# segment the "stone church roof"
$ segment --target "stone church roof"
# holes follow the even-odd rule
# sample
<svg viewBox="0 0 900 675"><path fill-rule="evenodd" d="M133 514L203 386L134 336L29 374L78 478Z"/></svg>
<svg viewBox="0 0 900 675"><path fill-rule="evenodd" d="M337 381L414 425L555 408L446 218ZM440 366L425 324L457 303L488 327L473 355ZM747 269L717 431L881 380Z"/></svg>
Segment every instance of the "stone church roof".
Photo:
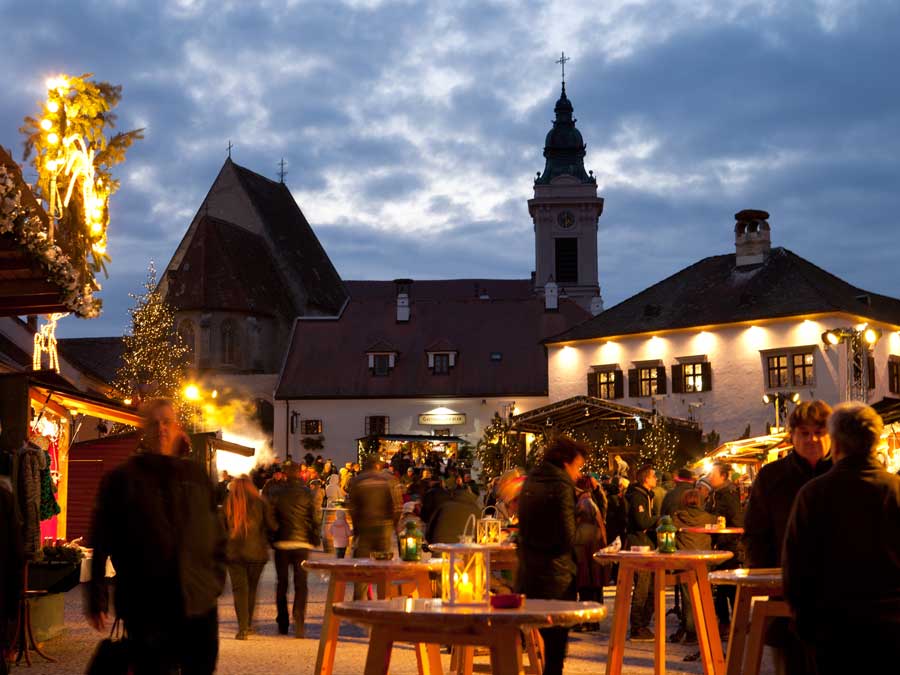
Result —
<svg viewBox="0 0 900 675"><path fill-rule="evenodd" d="M287 269L298 275L306 295L307 304L316 308L324 314L337 314L346 299L346 292L340 277L291 193L285 184L270 180L250 170L233 163L230 158L225 162L232 164L240 181L266 228L275 249L274 253L285 260Z"/></svg>
<svg viewBox="0 0 900 675"><path fill-rule="evenodd" d="M263 238L237 225L204 214L199 221L194 235L186 252L177 269L169 271L167 299L176 311L192 310L245 312L256 315L280 317L289 322L300 313L293 304L271 259L272 254Z"/></svg>
<svg viewBox="0 0 900 675"><path fill-rule="evenodd" d="M588 318L590 314L570 299L561 299L558 311L545 311L543 298L535 295L530 280L468 280L414 281L409 288L411 314L409 322L396 322L396 284L390 281L346 281L351 298L338 320L298 320L276 392L276 399L327 398L379 398L535 396L548 394L547 358L542 340ZM387 343L397 355L394 367L388 376L375 376L369 369L366 353L377 343ZM449 374L433 374L427 364L427 354L436 344L451 346L458 356Z"/></svg>
<svg viewBox="0 0 900 675"><path fill-rule="evenodd" d="M900 326L900 300L858 288L784 248L772 248L761 265L736 267L734 254L712 256L695 263L581 324L550 339L548 343L598 338L672 329L706 326L810 314L840 312Z"/></svg>

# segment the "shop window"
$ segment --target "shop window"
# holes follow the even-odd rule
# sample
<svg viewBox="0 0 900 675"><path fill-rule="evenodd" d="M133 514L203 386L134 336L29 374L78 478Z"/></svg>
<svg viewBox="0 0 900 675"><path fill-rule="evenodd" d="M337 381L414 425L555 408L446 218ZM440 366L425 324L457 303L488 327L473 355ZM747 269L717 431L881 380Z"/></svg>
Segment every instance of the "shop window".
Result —
<svg viewBox="0 0 900 675"><path fill-rule="evenodd" d="M365 435L384 435L389 433L389 416L367 416L365 419Z"/></svg>
<svg viewBox="0 0 900 675"><path fill-rule="evenodd" d="M321 419L303 419L301 425L301 433L305 435L317 435L323 433L323 424Z"/></svg>
<svg viewBox="0 0 900 675"><path fill-rule="evenodd" d="M900 357L892 356L888 362L888 387L890 393L900 394Z"/></svg>

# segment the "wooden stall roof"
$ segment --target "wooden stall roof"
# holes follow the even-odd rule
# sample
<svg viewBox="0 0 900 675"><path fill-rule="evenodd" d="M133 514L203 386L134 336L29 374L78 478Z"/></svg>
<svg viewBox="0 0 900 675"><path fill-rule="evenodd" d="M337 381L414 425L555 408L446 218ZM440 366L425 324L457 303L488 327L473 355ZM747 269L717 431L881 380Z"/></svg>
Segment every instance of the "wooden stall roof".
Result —
<svg viewBox="0 0 900 675"><path fill-rule="evenodd" d="M511 429L537 434L551 426L563 429L568 429L598 422L615 422L623 420L629 423L635 420L650 421L655 416L652 410L625 405L590 396L582 395L569 398L534 409L513 417L511 421ZM687 428L696 427L694 422L678 418L666 417L668 423Z"/></svg>
<svg viewBox="0 0 900 675"><path fill-rule="evenodd" d="M60 407L75 414L82 414L123 424L140 427L142 421L141 416L133 409L125 406L99 395L78 391L64 378L52 371L37 371L29 375L29 393L31 400L39 407L45 405L61 414Z"/></svg>

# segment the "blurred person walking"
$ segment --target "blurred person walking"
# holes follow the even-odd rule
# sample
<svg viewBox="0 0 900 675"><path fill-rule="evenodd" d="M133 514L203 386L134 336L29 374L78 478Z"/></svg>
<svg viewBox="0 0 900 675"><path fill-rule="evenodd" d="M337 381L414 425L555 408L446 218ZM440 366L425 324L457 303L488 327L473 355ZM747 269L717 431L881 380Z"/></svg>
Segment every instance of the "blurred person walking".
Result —
<svg viewBox="0 0 900 675"><path fill-rule="evenodd" d="M575 547L577 570L576 586L579 600L586 601L603 602L603 592L605 568L593 558L594 553L607 544L604 516L593 498L595 481L589 476L580 476L576 483L577 497L575 509L576 528ZM576 630L589 631L599 630L599 624L581 624Z"/></svg>
<svg viewBox="0 0 900 675"><path fill-rule="evenodd" d="M635 482L628 486L625 496L627 507L627 523L626 548L637 546L655 547L655 529L658 519L654 514L653 506L654 500L654 489L658 480L654 469L651 465L645 465L637 471ZM644 642L653 641L655 637L649 627L653 616L652 572L636 572L632 600L630 619L631 628L630 639L635 642ZM664 626L659 626L656 630L665 630Z"/></svg>
<svg viewBox="0 0 900 675"><path fill-rule="evenodd" d="M137 454L103 477L96 499L90 538L94 548L91 580L85 585L87 621L98 631L106 630L109 604L105 562L110 558L116 570L114 601L116 617L125 623L135 675L208 674L215 671L218 652L217 599L224 587L226 538L218 516L213 482L199 463L185 459L190 444L178 421L174 404L166 399L154 399L145 406L142 436Z"/></svg>
<svg viewBox="0 0 900 675"><path fill-rule="evenodd" d="M712 489L706 500L706 510L713 515L724 520L725 528L739 528L744 526L744 518L739 489L731 480L732 465L722 462L715 462L707 477ZM736 586L720 585L715 590L714 604L722 635L727 633L727 629L730 625L730 609L733 605L736 595ZM734 554L732 558L717 566L718 569L733 569L740 566L743 556L743 549L739 535L731 534L720 534L713 543L715 550L729 551Z"/></svg>
<svg viewBox="0 0 900 675"><path fill-rule="evenodd" d="M253 633L253 619L256 606L256 595L259 579L268 560L269 534L277 529L277 524L273 516L270 505L262 499L249 477L243 476L233 479L221 513L222 520L227 534L226 557L239 629L234 639L245 640Z"/></svg>

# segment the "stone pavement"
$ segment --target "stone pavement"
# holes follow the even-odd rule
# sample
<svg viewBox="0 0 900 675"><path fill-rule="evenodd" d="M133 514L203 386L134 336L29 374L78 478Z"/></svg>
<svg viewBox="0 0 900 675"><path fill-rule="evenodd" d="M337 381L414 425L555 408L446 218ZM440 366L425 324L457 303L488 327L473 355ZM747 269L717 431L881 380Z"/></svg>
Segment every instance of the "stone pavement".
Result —
<svg viewBox="0 0 900 675"><path fill-rule="evenodd" d="M274 586L274 566L269 563L260 582L256 624L258 634L245 641L235 641L237 627L229 584L219 603L220 631L220 649L218 673L225 675L311 674L314 668L326 588L325 578L318 574L311 574L306 639L277 635L275 623ZM22 675L57 675L83 673L95 645L103 637L88 627L82 616L81 589L75 589L66 596L66 633L45 642L45 651L61 660L58 664L49 664L36 657L33 668L22 667L11 672ZM565 670L566 674L604 673L611 615L597 633L572 633ZM367 642L363 629L344 623L335 661L335 675L361 675L365 661ZM652 643L627 644L624 673L628 675L649 675L653 672ZM700 662L683 662L682 658L693 649L679 645L667 645L667 669L674 673L703 673ZM402 644L395 646L391 663L391 675L414 675L416 671L415 657L410 647ZM767 653L763 662L763 673L771 674L773 670ZM613 604L612 589L608 588L606 602L610 610ZM667 632L675 631L674 618L669 617ZM446 669L450 656L443 656Z"/></svg>

